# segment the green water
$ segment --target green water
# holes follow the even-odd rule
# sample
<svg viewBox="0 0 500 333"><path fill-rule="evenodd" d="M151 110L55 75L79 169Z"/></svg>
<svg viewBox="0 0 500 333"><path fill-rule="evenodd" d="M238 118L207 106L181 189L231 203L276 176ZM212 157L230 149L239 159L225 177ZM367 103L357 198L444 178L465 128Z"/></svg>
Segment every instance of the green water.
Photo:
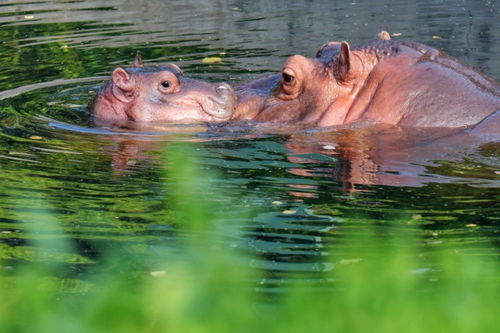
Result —
<svg viewBox="0 0 500 333"><path fill-rule="evenodd" d="M226 81L234 85L280 69L285 57L297 53L312 56L320 45L329 40L348 40L354 44L373 38L380 29L386 29L402 38L423 42L439 48L495 78L500 80L500 32L499 7L493 2L420 1L415 3L392 1L370 3L319 1L232 1L224 4L216 1L24 1L0 3L0 268L12 273L22 262L40 260L39 255L68 264L69 270L60 275L76 276L97 263L108 249L128 250L151 262L177 253L179 240L192 238L190 231L178 232L179 220L167 198L176 182L161 170L169 165L169 150L174 141L190 141L202 173L209 170L217 176L217 189L192 194L216 200L220 207L218 213L235 223L242 232L228 235L226 248L239 248L255 257L248 264L265 272L264 286L270 290L281 285L291 273L309 273L312 277L333 269L326 251L347 251L350 243L342 242L344 235L356 236L372 225L383 240L388 225L418 230L418 241L424 252L450 250L488 263L499 262L500 220L500 150L497 143L457 150L443 144L437 153L424 146L395 148L399 154L379 155L376 142L366 141L362 130L350 129L332 133L314 131L267 133L250 128L220 127L191 131L180 139L172 128L138 132L95 127L86 107L100 85L116 66L129 64L138 51L147 63L176 62L188 76L215 82ZM77 248L62 252L36 246L35 239L58 240L62 232ZM31 226L48 216L56 221L60 230L46 229L33 233ZM211 56L222 57L220 64L202 64L202 59ZM389 142L399 142L399 134L393 134Z"/></svg>

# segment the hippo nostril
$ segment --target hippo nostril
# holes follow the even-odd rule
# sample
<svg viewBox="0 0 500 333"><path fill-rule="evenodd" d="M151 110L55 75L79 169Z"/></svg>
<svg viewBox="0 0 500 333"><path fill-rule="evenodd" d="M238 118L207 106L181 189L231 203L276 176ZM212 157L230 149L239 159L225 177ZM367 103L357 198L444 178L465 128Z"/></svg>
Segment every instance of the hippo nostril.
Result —
<svg viewBox="0 0 500 333"><path fill-rule="evenodd" d="M222 83L215 85L215 96L209 97L203 104L203 108L205 112L215 117L219 120L227 120L231 117L235 110L236 106L236 95L232 87L226 83Z"/></svg>
<svg viewBox="0 0 500 333"><path fill-rule="evenodd" d="M216 87L216 93L222 97L230 97L235 95L233 88L228 84L226 83L221 83L217 86Z"/></svg>
<svg viewBox="0 0 500 333"><path fill-rule="evenodd" d="M221 104L224 104L224 108L227 110L231 110L235 108L237 98L234 90L229 84L225 83L221 83L216 86L215 91L216 89L216 94L221 98L222 102Z"/></svg>
<svg viewBox="0 0 500 333"><path fill-rule="evenodd" d="M224 85L219 85L221 86L217 86L216 89L217 94L226 94L228 90L228 89L229 88Z"/></svg>

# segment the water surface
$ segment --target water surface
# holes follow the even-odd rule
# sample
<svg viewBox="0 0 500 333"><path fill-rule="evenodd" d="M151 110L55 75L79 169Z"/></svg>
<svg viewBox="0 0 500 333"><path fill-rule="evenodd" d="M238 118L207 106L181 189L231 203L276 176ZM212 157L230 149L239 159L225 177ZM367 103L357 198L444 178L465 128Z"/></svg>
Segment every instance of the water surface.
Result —
<svg viewBox="0 0 500 333"><path fill-rule="evenodd" d="M457 150L446 141L416 146L404 146L404 139L433 133L391 133L379 138L376 129L349 128L337 131L261 132L245 128L214 128L192 132L181 140L167 129L136 132L99 128L93 124L86 106L113 68L130 64L138 51L147 64L174 62L182 67L187 75L214 82L223 81L236 85L264 74L280 70L286 56L298 53L310 56L327 40L347 40L353 45L373 38L382 28L397 38L422 42L444 50L499 81L500 77L500 9L494 1L392 1L365 2L317 1L153 1L129 0L87 1L3 1L0 5L0 172L0 258L4 269L14 269L17 263L33 259L40 250L28 241L34 237L60 237L50 228L33 236L29 227L48 211L77 249L56 258L77 267L98 261L104 247L129 248L151 259L175 252L178 240L191 235L178 233L166 195L173 181L161 171L166 162L161 155L173 141L191 140L202 169L213 169L220 177L215 191L199 194L217 199L224 207L222 214L242 224L243 234L228 240L227 247L239 247L257 256L249 263L268 272L270 287L292 272L319 272L333 268L325 254L328 249L343 251L349 244L340 245L343 234L359 234L369 226L397 225L418 229L424 251L447 248L485 260L499 260L500 152L498 143ZM218 64L202 64L203 57L222 57ZM237 215L252 208L249 216Z"/></svg>

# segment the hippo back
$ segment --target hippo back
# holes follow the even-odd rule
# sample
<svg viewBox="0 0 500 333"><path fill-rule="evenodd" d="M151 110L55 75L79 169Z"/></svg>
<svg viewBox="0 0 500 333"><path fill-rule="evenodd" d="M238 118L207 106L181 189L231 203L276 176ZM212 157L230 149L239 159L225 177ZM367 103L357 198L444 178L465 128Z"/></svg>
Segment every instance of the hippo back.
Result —
<svg viewBox="0 0 500 333"><path fill-rule="evenodd" d="M372 69L365 86L372 90L360 92L368 97L369 103L361 108L357 108L357 115L361 120L384 121L404 126L433 127L458 127L474 125L489 115L500 109L500 87L499 83L444 53L432 47L423 44L412 42L401 42L390 40L379 40L361 45L353 50L369 59L376 56L376 64Z"/></svg>

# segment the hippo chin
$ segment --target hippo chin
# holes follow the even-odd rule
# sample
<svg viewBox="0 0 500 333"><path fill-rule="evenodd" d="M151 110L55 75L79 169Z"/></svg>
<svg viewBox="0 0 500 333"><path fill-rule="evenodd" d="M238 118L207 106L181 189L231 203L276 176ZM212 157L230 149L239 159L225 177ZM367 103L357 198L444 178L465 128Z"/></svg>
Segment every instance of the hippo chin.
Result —
<svg viewBox="0 0 500 333"><path fill-rule="evenodd" d="M133 67L125 68L118 67L113 71L112 78L102 86L90 107L96 122L101 125L121 125L130 122L169 122L182 123L205 122L219 122L229 120L234 112L236 103L236 96L232 88L227 83L213 84L184 77L181 69L172 63L162 66L143 66L141 58L137 55Z"/></svg>
<svg viewBox="0 0 500 333"><path fill-rule="evenodd" d="M500 109L500 84L434 48L418 43L393 41L387 32L382 31L376 40L351 49L347 42L330 42L324 45L313 59L297 55L291 57L286 61L281 73L256 80L237 88L238 107L231 119L250 119L261 121L304 123L324 127L362 121L384 123L393 125L419 127L464 127L473 125Z"/></svg>

